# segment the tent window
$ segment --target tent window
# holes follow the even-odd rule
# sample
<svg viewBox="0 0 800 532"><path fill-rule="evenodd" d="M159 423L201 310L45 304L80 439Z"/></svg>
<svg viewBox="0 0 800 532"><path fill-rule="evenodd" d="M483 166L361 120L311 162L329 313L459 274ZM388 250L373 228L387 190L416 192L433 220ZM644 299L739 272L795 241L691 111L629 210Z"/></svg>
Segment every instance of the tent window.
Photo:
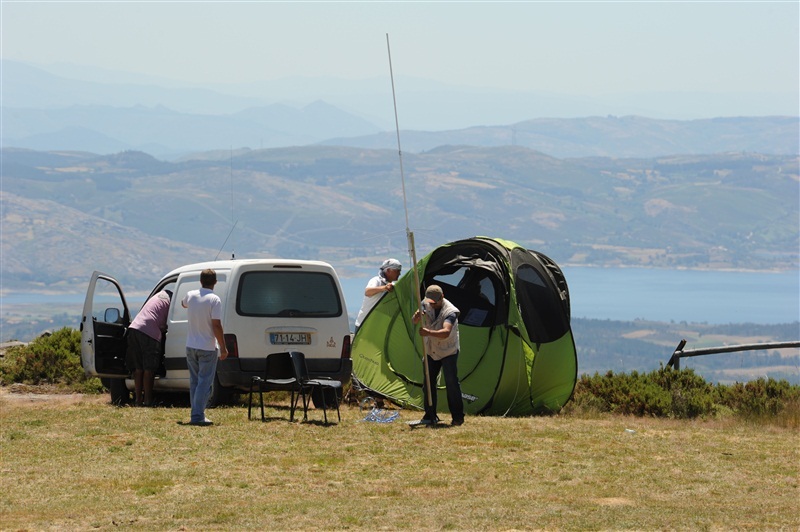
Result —
<svg viewBox="0 0 800 532"><path fill-rule="evenodd" d="M484 269L462 267L450 274L433 276L425 285L436 284L442 286L445 297L455 305L461 312L459 320L460 324L478 327L488 327L495 324L496 316L496 292L492 281Z"/></svg>
<svg viewBox="0 0 800 532"><path fill-rule="evenodd" d="M539 343L546 343L560 338L568 330L569 325L565 319L563 310L555 290L549 287L538 271L529 265L521 265L516 272L516 287L517 297L525 326L531 339Z"/></svg>
<svg viewBox="0 0 800 532"><path fill-rule="evenodd" d="M441 286L451 286L455 287L459 286L462 282L464 277L465 268L461 268L453 273L445 275L437 275L430 284L438 284Z"/></svg>
<svg viewBox="0 0 800 532"><path fill-rule="evenodd" d="M478 295L481 300L492 306L496 305L495 293L495 289L493 283L487 276L481 279L479 286L479 290Z"/></svg>

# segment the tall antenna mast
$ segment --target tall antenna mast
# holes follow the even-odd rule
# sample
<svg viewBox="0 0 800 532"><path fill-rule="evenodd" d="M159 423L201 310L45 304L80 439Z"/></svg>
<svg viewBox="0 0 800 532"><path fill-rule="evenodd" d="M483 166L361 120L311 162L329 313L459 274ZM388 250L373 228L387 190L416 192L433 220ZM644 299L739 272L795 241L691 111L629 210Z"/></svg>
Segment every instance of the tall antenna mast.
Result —
<svg viewBox="0 0 800 532"><path fill-rule="evenodd" d="M398 116L394 81L389 40L389 36L387 32L386 37L393 99L400 170L402 186L407 238L409 255L411 261L414 280L413 291L416 303L416 308L420 310L421 315L424 316L419 288L420 284L414 240L414 236L409 227L409 221L402 155L400 139L400 132ZM424 374L424 388L427 399L427 404L432 404L432 385L430 382L427 355L425 348L425 342L422 341L423 364ZM435 414L432 421L436 419Z"/></svg>
<svg viewBox="0 0 800 532"><path fill-rule="evenodd" d="M229 164L230 172L230 185L231 207L231 219L233 219L235 211L234 206L233 182L232 161L232 144L230 150L230 166ZM235 258L235 251L236 250L232 249L231 254L231 259ZM238 223L238 219L234 226Z"/></svg>

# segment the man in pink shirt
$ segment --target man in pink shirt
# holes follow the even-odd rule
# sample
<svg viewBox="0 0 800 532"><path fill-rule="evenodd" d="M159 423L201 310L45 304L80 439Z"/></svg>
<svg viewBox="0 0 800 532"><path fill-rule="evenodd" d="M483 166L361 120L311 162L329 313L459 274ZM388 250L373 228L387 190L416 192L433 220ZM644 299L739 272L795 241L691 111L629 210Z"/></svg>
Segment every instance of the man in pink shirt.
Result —
<svg viewBox="0 0 800 532"><path fill-rule="evenodd" d="M151 297L143 306L129 327L126 335L127 341L126 364L134 377L134 406L152 406L155 375L161 364L162 348L162 337L167 327L167 319L172 295L171 291L163 290Z"/></svg>

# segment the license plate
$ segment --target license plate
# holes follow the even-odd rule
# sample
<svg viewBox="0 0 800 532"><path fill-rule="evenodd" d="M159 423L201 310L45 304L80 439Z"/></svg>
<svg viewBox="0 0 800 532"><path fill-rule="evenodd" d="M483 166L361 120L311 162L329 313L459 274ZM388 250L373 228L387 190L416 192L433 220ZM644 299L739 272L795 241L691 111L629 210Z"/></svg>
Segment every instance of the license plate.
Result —
<svg viewBox="0 0 800 532"><path fill-rule="evenodd" d="M309 345L311 342L311 338L309 333L270 333L270 343L274 345Z"/></svg>

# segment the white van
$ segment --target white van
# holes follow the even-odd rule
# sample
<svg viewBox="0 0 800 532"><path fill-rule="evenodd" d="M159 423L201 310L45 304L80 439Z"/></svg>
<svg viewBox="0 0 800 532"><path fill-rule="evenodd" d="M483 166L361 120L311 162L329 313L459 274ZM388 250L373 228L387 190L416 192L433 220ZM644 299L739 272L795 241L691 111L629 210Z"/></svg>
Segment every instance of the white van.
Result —
<svg viewBox="0 0 800 532"><path fill-rule="evenodd" d="M187 313L180 303L188 291L200 288L200 272L208 267L216 271L217 281L214 291L221 298L223 309L222 321L229 357L218 364L209 405L227 402L232 394L249 390L252 376L264 376L267 354L297 349L305 354L310 376L327 377L346 382L350 379L352 368L349 324L345 301L337 274L330 264L318 261L265 259L260 260L228 260L187 265L171 271L156 284L147 299L165 289L174 292L167 320L167 331L162 342L164 357L154 385L154 391L189 391L189 375L185 352L187 329ZM121 285L111 276L95 271L89 283L80 326L81 336L82 364L86 374L103 378L110 390L112 402L118 404L126 401L134 385L125 364L126 341L124 335L132 319Z"/></svg>

